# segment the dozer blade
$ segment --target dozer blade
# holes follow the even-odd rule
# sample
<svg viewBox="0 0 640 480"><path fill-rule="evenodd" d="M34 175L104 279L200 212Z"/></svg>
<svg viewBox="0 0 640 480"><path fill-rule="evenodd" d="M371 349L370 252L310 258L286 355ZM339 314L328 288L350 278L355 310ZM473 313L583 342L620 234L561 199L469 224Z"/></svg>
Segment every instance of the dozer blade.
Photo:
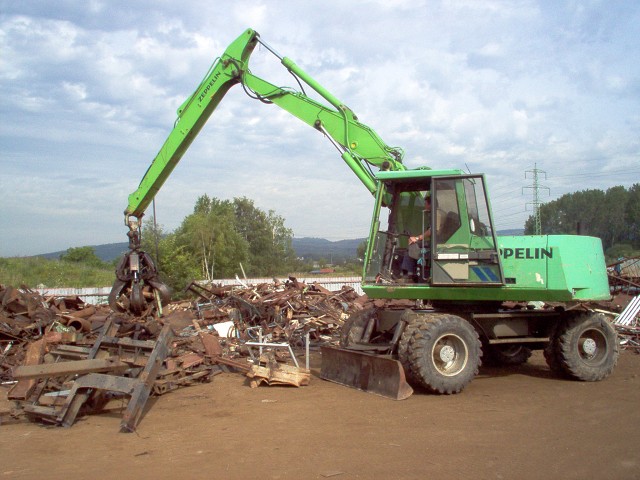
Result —
<svg viewBox="0 0 640 480"><path fill-rule="evenodd" d="M346 349L321 346L322 358L320 378L360 390L396 400L407 399L413 392L412 387L407 383L404 370L400 362L387 357Z"/></svg>

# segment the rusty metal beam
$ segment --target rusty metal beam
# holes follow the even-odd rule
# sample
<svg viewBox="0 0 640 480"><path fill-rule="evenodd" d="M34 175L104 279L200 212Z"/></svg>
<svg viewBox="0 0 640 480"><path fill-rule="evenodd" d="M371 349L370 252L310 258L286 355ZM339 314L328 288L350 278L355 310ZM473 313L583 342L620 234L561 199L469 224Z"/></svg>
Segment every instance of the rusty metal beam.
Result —
<svg viewBox="0 0 640 480"><path fill-rule="evenodd" d="M130 400L121 422L121 432L133 432L143 412L144 407L153 387L156 378L162 366L164 360L170 351L170 345L173 339L173 333L170 326L166 325L162 330L157 340L156 345L150 355L146 365L143 371L138 378L139 379L132 392Z"/></svg>
<svg viewBox="0 0 640 480"><path fill-rule="evenodd" d="M18 383L12 387L7 396L8 400L26 400L32 392L36 384L35 379L24 379L18 381ZM40 364L46 343L44 339L40 339L30 344L26 353L25 366L31 366Z"/></svg>
<svg viewBox="0 0 640 480"><path fill-rule="evenodd" d="M13 374L14 379L34 379L50 377L73 375L80 375L97 372L123 372L130 368L128 364L120 361L119 357L114 356L101 359L93 359L70 361L50 364L26 365L15 367Z"/></svg>

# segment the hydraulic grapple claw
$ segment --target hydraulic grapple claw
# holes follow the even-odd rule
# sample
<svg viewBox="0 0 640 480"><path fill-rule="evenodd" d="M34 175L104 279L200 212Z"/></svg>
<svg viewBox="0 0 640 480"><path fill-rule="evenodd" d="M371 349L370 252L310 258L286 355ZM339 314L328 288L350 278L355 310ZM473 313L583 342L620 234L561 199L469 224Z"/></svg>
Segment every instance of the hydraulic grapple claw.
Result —
<svg viewBox="0 0 640 480"><path fill-rule="evenodd" d="M155 307L159 310L162 306L170 301L170 289L159 280L158 273L154 263L146 252L135 249L126 253L120 261L116 269L116 278L109 296L109 304L112 310L119 312L129 312L135 315L141 315L150 307Z"/></svg>

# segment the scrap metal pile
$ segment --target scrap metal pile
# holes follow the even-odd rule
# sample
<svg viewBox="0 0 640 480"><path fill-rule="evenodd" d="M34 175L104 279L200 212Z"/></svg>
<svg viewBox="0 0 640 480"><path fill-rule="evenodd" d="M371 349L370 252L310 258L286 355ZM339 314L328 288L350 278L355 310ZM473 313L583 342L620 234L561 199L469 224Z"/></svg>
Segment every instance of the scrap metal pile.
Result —
<svg viewBox="0 0 640 480"><path fill-rule="evenodd" d="M620 313L614 314L614 318L612 323L617 332L620 345L621 348L633 351L640 354L640 294L633 297L627 294L619 294L614 297L612 304ZM606 311L603 313L611 313Z"/></svg>
<svg viewBox="0 0 640 480"><path fill-rule="evenodd" d="M0 285L0 383L11 387L6 396L16 405L12 416L25 416L37 421L70 427L78 416L100 411L112 400L117 400L123 409L121 431L129 432L135 430L148 397L200 382L206 382L222 371L235 371L246 375L252 388L262 383L302 386L310 382L309 368L301 368L296 358L329 344L337 345L343 320L356 311L370 307L368 298L345 285L338 291L330 291L317 284L307 284L292 278L284 282L276 281L258 285L208 286L192 283L188 288L196 300L169 303L160 316L156 310L146 310L142 317L124 312L114 312L106 305L90 305L75 297L45 297L25 287L17 288ZM640 346L638 322L640 298L627 297L621 305L615 301L591 306L609 312L621 337L623 348ZM410 301L395 300L396 308L410 307ZM386 300L373 300L377 307ZM548 304L536 308L554 307Z"/></svg>
<svg viewBox="0 0 640 480"><path fill-rule="evenodd" d="M617 294L627 294L632 295L640 292L640 257L631 257L629 258L621 258L615 262L607 266L608 277L612 293Z"/></svg>
<svg viewBox="0 0 640 480"><path fill-rule="evenodd" d="M628 349L640 353L640 257L631 257L629 258L621 258L607 267L610 288L614 298L612 303L615 309L620 314L612 321L620 339L620 344L623 349Z"/></svg>
<svg viewBox="0 0 640 480"><path fill-rule="evenodd" d="M27 415L30 419L70 427L79 415L100 411L110 400L116 398L127 402L122 418L121 431L134 431L148 396L163 394L179 387L211 380L216 374L229 369L247 374L253 387L263 383L304 385L309 383L309 370L298 367L296 356L302 349L337 342L337 334L345 318L354 311L364 307L366 296L359 296L350 286L334 292L290 278L289 281L252 286L206 287L193 283L187 288L198 297L196 301L175 302L165 306L162 317L154 311L147 311L144 316L112 311L107 305L88 305L77 297L45 297L25 287L19 289L0 285L0 382L11 387L7 396L16 406L14 415ZM294 361L295 367L285 364Z"/></svg>

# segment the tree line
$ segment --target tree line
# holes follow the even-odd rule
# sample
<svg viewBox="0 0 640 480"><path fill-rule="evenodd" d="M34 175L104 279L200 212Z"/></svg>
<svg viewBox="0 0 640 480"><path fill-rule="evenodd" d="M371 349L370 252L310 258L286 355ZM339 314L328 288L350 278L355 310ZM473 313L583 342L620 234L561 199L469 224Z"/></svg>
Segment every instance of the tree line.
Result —
<svg viewBox="0 0 640 480"><path fill-rule="evenodd" d="M245 274L249 277L277 275L301 267L292 245L293 231L285 226L285 219L270 209L267 213L255 206L253 201L245 197L223 200L212 198L205 194L197 199L192 213L186 217L174 232L166 232L151 219L145 221L142 233L142 248L156 258L157 266L162 279L175 290L182 290L193 279L211 280Z"/></svg>
<svg viewBox="0 0 640 480"><path fill-rule="evenodd" d="M192 213L185 217L178 228L170 232L154 222L153 217L144 219L142 231L142 249L153 257L162 279L178 296L192 280L209 280L221 278L232 278L236 275L249 277L280 276L296 272L309 272L318 264L323 265L327 260L314 261L298 259L292 245L293 231L285 226L285 219L272 210L264 211L255 206L254 201L244 197L224 201L204 194L196 200ZM120 258L110 262L104 262L97 256L93 246L71 247L56 260L37 257L0 258L0 284L23 285L33 288L41 284L50 287L73 287L77 288L110 285L114 279L114 270ZM345 262L337 269L344 274L359 274L362 268L354 250L354 259Z"/></svg>
<svg viewBox="0 0 640 480"><path fill-rule="evenodd" d="M154 257L163 280L176 292L181 292L191 280L226 278L244 274L248 277L270 276L310 270L314 267L297 259L292 245L293 231L285 226L285 219L271 210L266 212L256 207L253 201L245 197L222 200L205 195L198 197L193 210L174 232L166 232L150 218L145 220L142 235L142 248ZM618 185L607 190L587 190L570 193L540 207L542 234L584 234L601 238L608 260L640 255L640 183L627 188ZM69 248L57 261L36 257L14 258L0 258L0 284L25 285L32 287L42 284L52 287L84 287L112 284L115 263L102 262L91 246ZM351 273L359 274L362 265L355 260L342 267ZM535 234L535 219L532 215L525 223L525 234ZM362 259L365 243L358 247L358 256Z"/></svg>
<svg viewBox="0 0 640 480"><path fill-rule="evenodd" d="M610 260L622 256L634 256L640 254L640 184L635 184L627 189L622 186L615 186L604 191L596 189L580 191L564 195L557 199L542 205L540 209L541 234L582 234L601 238L605 251ZM530 215L525 224L525 234L530 235L535 233L535 218Z"/></svg>

